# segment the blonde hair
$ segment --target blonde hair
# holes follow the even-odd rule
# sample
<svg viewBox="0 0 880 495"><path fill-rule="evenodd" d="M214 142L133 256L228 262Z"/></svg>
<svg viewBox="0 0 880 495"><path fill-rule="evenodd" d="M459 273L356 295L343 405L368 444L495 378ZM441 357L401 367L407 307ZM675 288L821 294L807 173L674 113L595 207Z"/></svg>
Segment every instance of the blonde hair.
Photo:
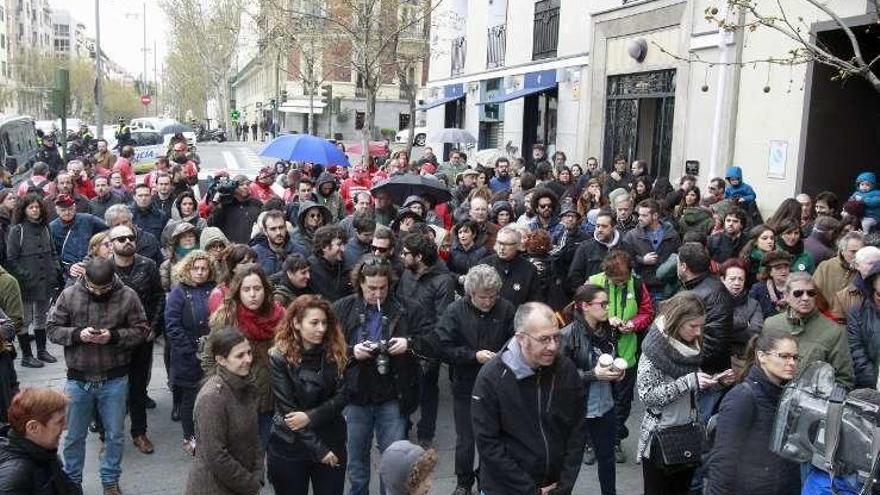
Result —
<svg viewBox="0 0 880 495"><path fill-rule="evenodd" d="M172 284L177 283L183 283L187 285L193 285L192 281L190 277L190 272L197 261L204 260L208 262L210 272L208 280L214 280L215 271L215 267L213 259L211 255L205 251L199 249L195 249L189 253L176 264L172 268Z"/></svg>
<svg viewBox="0 0 880 495"><path fill-rule="evenodd" d="M98 256L98 250L101 246L105 242L110 240L110 230L106 230L93 235L89 242L89 254L92 256Z"/></svg>

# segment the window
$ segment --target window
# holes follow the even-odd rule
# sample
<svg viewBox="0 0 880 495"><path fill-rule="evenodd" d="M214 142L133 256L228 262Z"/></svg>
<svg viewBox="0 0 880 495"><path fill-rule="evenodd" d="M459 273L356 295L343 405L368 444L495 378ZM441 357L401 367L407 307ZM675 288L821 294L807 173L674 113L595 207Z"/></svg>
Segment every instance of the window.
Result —
<svg viewBox="0 0 880 495"><path fill-rule="evenodd" d="M357 130L361 130L364 128L365 122L365 112L357 111L356 110L355 119L355 129Z"/></svg>
<svg viewBox="0 0 880 495"><path fill-rule="evenodd" d="M5 11L3 6L0 6L0 21L6 20L5 19Z"/></svg>
<svg viewBox="0 0 880 495"><path fill-rule="evenodd" d="M5 49L6 47L6 38L5 34L0 33L0 49Z"/></svg>
<svg viewBox="0 0 880 495"><path fill-rule="evenodd" d="M2 64L2 66L0 66L0 75L1 73L4 77L8 77L7 68L7 62L3 61Z"/></svg>
<svg viewBox="0 0 880 495"><path fill-rule="evenodd" d="M399 116L399 122L398 129L401 130L407 129L409 127L410 117L411 117L409 113L400 113Z"/></svg>
<svg viewBox="0 0 880 495"><path fill-rule="evenodd" d="M560 6L560 0L540 0L535 3L534 12L533 53L533 60L548 58L555 58L557 53Z"/></svg>

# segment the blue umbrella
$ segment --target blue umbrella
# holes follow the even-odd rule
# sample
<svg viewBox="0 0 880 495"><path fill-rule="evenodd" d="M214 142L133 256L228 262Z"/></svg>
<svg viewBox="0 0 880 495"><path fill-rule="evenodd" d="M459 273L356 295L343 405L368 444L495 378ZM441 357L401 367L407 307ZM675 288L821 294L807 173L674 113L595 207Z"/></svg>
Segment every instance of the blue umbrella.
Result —
<svg viewBox="0 0 880 495"><path fill-rule="evenodd" d="M335 165L342 166L349 166L348 159L344 153L327 140L306 134L284 134L267 143L261 151L260 156L277 158L288 161L309 162L329 166Z"/></svg>

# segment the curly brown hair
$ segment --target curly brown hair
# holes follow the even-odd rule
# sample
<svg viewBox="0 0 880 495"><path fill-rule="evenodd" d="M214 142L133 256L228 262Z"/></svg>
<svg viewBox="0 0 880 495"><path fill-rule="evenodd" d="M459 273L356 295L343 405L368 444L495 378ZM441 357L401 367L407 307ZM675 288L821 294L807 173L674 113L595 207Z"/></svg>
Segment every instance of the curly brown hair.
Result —
<svg viewBox="0 0 880 495"><path fill-rule="evenodd" d="M407 493L411 494L432 475L438 460L437 452L433 449L428 449L413 466L407 479Z"/></svg>
<svg viewBox="0 0 880 495"><path fill-rule="evenodd" d="M290 364L299 365L301 361L304 344L300 330L295 327L301 323L308 309L317 309L323 311L327 319L327 328L324 338L324 346L325 356L327 360L335 363L340 375L342 375L348 363L347 346L339 320L329 303L318 295L301 295L288 305L284 316L276 327L275 346L285 357Z"/></svg>
<svg viewBox="0 0 880 495"><path fill-rule="evenodd" d="M552 243L550 235L546 230L538 229L525 235L523 239L523 247L529 255L541 257L546 256L552 249Z"/></svg>
<svg viewBox="0 0 880 495"><path fill-rule="evenodd" d="M264 300L256 312L261 315L268 315L272 310L274 303L272 295L274 287L257 263L246 263L236 267L234 274L228 285L228 289L221 306L210 316L209 327L214 328L225 326L236 326L238 321L238 305L241 304L240 291L245 278L252 275L256 275L260 278L265 294Z"/></svg>

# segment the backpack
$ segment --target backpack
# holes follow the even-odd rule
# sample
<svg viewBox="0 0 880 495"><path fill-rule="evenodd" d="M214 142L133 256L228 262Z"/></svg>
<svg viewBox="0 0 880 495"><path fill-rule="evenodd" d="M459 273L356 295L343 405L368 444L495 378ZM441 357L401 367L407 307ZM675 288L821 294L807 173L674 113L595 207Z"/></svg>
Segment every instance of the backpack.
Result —
<svg viewBox="0 0 880 495"><path fill-rule="evenodd" d="M45 186L45 182L39 185L35 184L32 179L28 179L26 183L27 187L26 193L28 194L35 193L44 196L45 192L43 188Z"/></svg>

